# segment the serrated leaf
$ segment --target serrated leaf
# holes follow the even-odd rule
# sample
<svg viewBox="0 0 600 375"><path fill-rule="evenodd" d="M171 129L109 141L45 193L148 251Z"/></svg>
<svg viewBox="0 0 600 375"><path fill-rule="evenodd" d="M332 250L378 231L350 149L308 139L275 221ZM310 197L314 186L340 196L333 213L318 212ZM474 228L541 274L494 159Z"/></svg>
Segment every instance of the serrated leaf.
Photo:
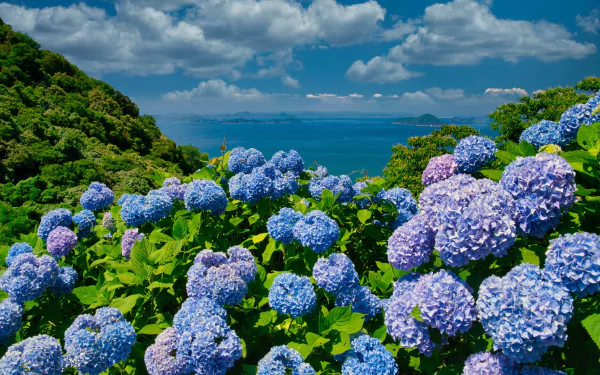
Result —
<svg viewBox="0 0 600 375"><path fill-rule="evenodd" d="M600 314L593 314L582 320L582 324L592 339L600 349Z"/></svg>
<svg viewBox="0 0 600 375"><path fill-rule="evenodd" d="M160 334L163 330L158 324L148 324L142 328L136 333L140 334L151 335L156 335Z"/></svg>
<svg viewBox="0 0 600 375"><path fill-rule="evenodd" d="M172 233L174 238L179 240L184 239L189 235L189 229L188 220L182 217L179 217L175 222L173 226L173 230Z"/></svg>
<svg viewBox="0 0 600 375"><path fill-rule="evenodd" d="M98 295L101 287L95 286L83 286L74 289L73 292L75 295L83 305L90 305L94 303L98 300Z"/></svg>
<svg viewBox="0 0 600 375"><path fill-rule="evenodd" d="M160 243L164 242L173 241L173 238L163 233L160 230L156 229L152 231L152 232L149 236L149 240L154 243Z"/></svg>
<svg viewBox="0 0 600 375"><path fill-rule="evenodd" d="M259 318L255 325L255 327L261 327L270 325L273 321L273 318L277 315L275 311L273 310L267 310L269 311L264 311L260 313Z"/></svg>
<svg viewBox="0 0 600 375"><path fill-rule="evenodd" d="M118 309L124 314L128 313L135 307L138 300L144 297L138 293L134 295L128 296L124 298L116 298L111 302L110 306Z"/></svg>
<svg viewBox="0 0 600 375"><path fill-rule="evenodd" d="M123 273L116 275L120 282L126 285L139 285L143 284L143 279L133 273L127 272Z"/></svg>
<svg viewBox="0 0 600 375"><path fill-rule="evenodd" d="M358 210L357 216L359 220L362 224L366 224L366 223L370 218L372 214L371 211L362 209L364 210Z"/></svg>
<svg viewBox="0 0 600 375"><path fill-rule="evenodd" d="M577 142L583 149L588 150L595 147L600 139L600 133L598 127L594 125L588 126L581 126L577 134Z"/></svg>
<svg viewBox="0 0 600 375"><path fill-rule="evenodd" d="M416 319L417 320L422 322L423 321L420 310L418 305L416 305L411 312L410 316Z"/></svg>
<svg viewBox="0 0 600 375"><path fill-rule="evenodd" d="M372 337L379 339L382 343L385 341L387 334L387 328L385 325L380 327L373 332Z"/></svg>
<svg viewBox="0 0 600 375"><path fill-rule="evenodd" d="M305 360L311 353L311 347L307 344L303 343L291 342L287 344L290 348L297 350L302 356Z"/></svg>
<svg viewBox="0 0 600 375"><path fill-rule="evenodd" d="M520 251L521 251L522 261L524 263L529 263L535 265L540 265L540 260L537 254L533 251L529 249L525 248L521 248Z"/></svg>
<svg viewBox="0 0 600 375"><path fill-rule="evenodd" d="M276 242L272 241L266 246L264 253L263 251L262 257L263 263L268 264L270 263L271 259L272 256L274 252L278 251L276 244Z"/></svg>
<svg viewBox="0 0 600 375"><path fill-rule="evenodd" d="M239 217L235 217L230 219L229 218L229 222L235 227L236 227L241 223L245 220L244 219Z"/></svg>
<svg viewBox="0 0 600 375"><path fill-rule="evenodd" d="M306 341L309 346L313 349L317 347L319 347L325 344L330 341L330 340L319 335L311 332L308 332L305 337L306 337Z"/></svg>
<svg viewBox="0 0 600 375"><path fill-rule="evenodd" d="M496 182L500 181L500 180L502 177L502 171L500 170L480 170L481 174L490 179Z"/></svg>
<svg viewBox="0 0 600 375"><path fill-rule="evenodd" d="M268 235L268 233L263 233L255 235L252 238L253 243L259 243L263 241Z"/></svg>

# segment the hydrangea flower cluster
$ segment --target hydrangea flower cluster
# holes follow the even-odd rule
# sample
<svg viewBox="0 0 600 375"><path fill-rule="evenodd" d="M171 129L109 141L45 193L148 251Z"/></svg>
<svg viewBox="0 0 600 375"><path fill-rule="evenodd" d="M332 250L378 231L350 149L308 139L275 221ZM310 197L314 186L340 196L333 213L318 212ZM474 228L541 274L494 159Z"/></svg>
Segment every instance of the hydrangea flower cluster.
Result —
<svg viewBox="0 0 600 375"><path fill-rule="evenodd" d="M188 272L187 290L188 296L197 298L204 297L211 299L222 305L235 305L241 302L247 291L247 284L254 280L257 269L253 255L247 249L237 246L228 249L229 259L223 253L215 253L211 250L203 250L196 257L193 265Z"/></svg>
<svg viewBox="0 0 600 375"><path fill-rule="evenodd" d="M517 363L502 353L481 352L471 355L465 362L465 364L462 375L519 375Z"/></svg>
<svg viewBox="0 0 600 375"><path fill-rule="evenodd" d="M78 235L80 238L84 238L88 237L91 233L94 227L97 223L96 218L93 212L89 210L83 210L78 213L72 217L72 221L78 226Z"/></svg>
<svg viewBox="0 0 600 375"><path fill-rule="evenodd" d="M564 137L564 130L561 125L552 121L544 120L527 128L521 135L519 140L520 142L525 141L533 145L538 149L543 146L551 144L558 145L563 147L567 145L571 140Z"/></svg>
<svg viewBox="0 0 600 375"><path fill-rule="evenodd" d="M179 339L181 335L175 328L169 327L159 334L156 338L154 343L146 349L144 358L147 370L150 375L181 375L190 373L190 366L187 360L188 358L177 354L177 350L179 343Z"/></svg>
<svg viewBox="0 0 600 375"><path fill-rule="evenodd" d="M156 190L152 190L146 196L134 195L129 196L123 201L121 211L121 216L127 225L132 226L139 226L149 222L156 222L161 219L166 217L170 214L173 207L171 198L166 193Z"/></svg>
<svg viewBox="0 0 600 375"><path fill-rule="evenodd" d="M564 137L568 143L576 139L577 133L579 129L582 125L591 125L592 110L589 106L582 104L576 104L564 112L561 116L560 123Z"/></svg>
<svg viewBox="0 0 600 375"><path fill-rule="evenodd" d="M301 276L291 273L282 273L276 276L270 289L268 296L269 303L272 309L281 314L288 314L293 318L298 318L313 311L316 306L316 294L309 278L305 276Z"/></svg>
<svg viewBox="0 0 600 375"><path fill-rule="evenodd" d="M253 148L247 149L241 147L237 147L231 150L228 162L228 168L231 172L235 174L242 173L247 174L251 173L253 169L261 166L266 164L266 160L261 152Z"/></svg>
<svg viewBox="0 0 600 375"><path fill-rule="evenodd" d="M358 196L365 195L371 196L371 194L361 192L363 191L361 190L367 187L367 182L372 182L369 180L366 181L362 181L358 182L353 185L354 197ZM354 203L361 208L365 208L371 203L371 199L367 198L359 198L361 199L356 199L355 198Z"/></svg>
<svg viewBox="0 0 600 375"><path fill-rule="evenodd" d="M387 253L389 263L396 268L404 271L408 271L423 264L428 262L433 252L434 240L434 233L431 227L431 215L425 212L421 212L413 217L406 223L395 230L388 240L388 248Z"/></svg>
<svg viewBox="0 0 600 375"><path fill-rule="evenodd" d="M351 179L345 175L338 176L312 177L309 184L309 192L314 199L320 199L323 192L326 189L332 192L334 196L340 194L336 201L340 203L347 203L351 202L354 196L354 191Z"/></svg>
<svg viewBox="0 0 600 375"><path fill-rule="evenodd" d="M8 251L8 254L5 260L6 266L9 267L11 266L13 260L19 255L25 253L33 253L33 248L28 243L24 242L20 243L16 243L11 246Z"/></svg>
<svg viewBox="0 0 600 375"><path fill-rule="evenodd" d="M285 244L289 244L294 240L293 229L296 223L304 217L300 212L290 208L281 208L279 213L271 216L267 222L267 229L269 234L272 238Z"/></svg>
<svg viewBox="0 0 600 375"><path fill-rule="evenodd" d="M259 361L258 366L257 375L273 375L286 374L291 370L291 375L316 375L315 370L308 364L304 362L302 357L298 351L287 346L283 345L274 347Z"/></svg>
<svg viewBox="0 0 600 375"><path fill-rule="evenodd" d="M291 172L296 175L298 175L303 172L304 166L304 162L302 158L298 152L294 150L291 150L287 153L283 151L279 151L275 153L269 162L275 165L282 173Z"/></svg>
<svg viewBox="0 0 600 375"><path fill-rule="evenodd" d="M138 227L133 229L129 229L124 232L121 243L122 256L129 260L130 254L132 249L136 242L141 241L144 237L144 233L138 233Z"/></svg>
<svg viewBox="0 0 600 375"><path fill-rule="evenodd" d="M518 375L567 375L567 373L562 371L559 371L541 367L535 366L523 366L520 371Z"/></svg>
<svg viewBox="0 0 600 375"><path fill-rule="evenodd" d="M51 211L44 215L41 219L37 232L38 236L45 241L52 230L59 226L70 227L72 220L72 215L70 211L65 209L60 208Z"/></svg>
<svg viewBox="0 0 600 375"><path fill-rule="evenodd" d="M338 238L340 233L337 223L323 212L319 210L313 210L306 215L293 226L293 236L301 245L309 248L318 254L322 253L332 246Z"/></svg>
<svg viewBox="0 0 600 375"><path fill-rule="evenodd" d="M344 361L342 367L342 375L365 375L370 374L393 375L398 374L398 368L394 358L392 355L379 340L367 335L363 335L351 341L352 349L344 354Z"/></svg>
<svg viewBox="0 0 600 375"><path fill-rule="evenodd" d="M182 184L180 180L176 177L166 178L162 185L162 186L159 190L163 192L169 196L173 200L184 200L184 195L186 191L188 184Z"/></svg>
<svg viewBox="0 0 600 375"><path fill-rule="evenodd" d="M272 163L268 163L264 165L256 168L249 174L239 173L232 177L229 183L229 187L231 198L250 203L255 203L266 197L277 199L289 194L295 193L299 186L295 174L290 171L283 173Z"/></svg>
<svg viewBox="0 0 600 375"><path fill-rule="evenodd" d="M335 306L345 306L352 305L352 311L357 313L364 314L366 320L373 318L382 312L383 302L375 295L371 291L368 286L362 286L358 286L341 292L337 295L335 302Z"/></svg>
<svg viewBox="0 0 600 375"><path fill-rule="evenodd" d="M541 238L551 228L557 225L562 215L575 201L574 193L576 189L575 180L575 172L565 159L557 155L545 153L540 153L533 157L519 158L506 167L502 175L500 182L505 191L511 194L516 201L516 208L515 221L517 225L517 233Z"/></svg>
<svg viewBox="0 0 600 375"><path fill-rule="evenodd" d="M56 375L62 374L63 368L63 359L61 346L57 339L46 335L38 335L24 340L9 347L6 353L0 360L0 374L4 375L23 374L33 374Z"/></svg>
<svg viewBox="0 0 600 375"><path fill-rule="evenodd" d="M96 211L107 207L113 203L114 199L114 195L113 191L104 184L97 182L92 182L86 191L85 191L80 198L80 203L82 207L86 210Z"/></svg>
<svg viewBox="0 0 600 375"><path fill-rule="evenodd" d="M204 179L202 180L195 180L189 183L184 195L185 206L187 210L199 211L209 211L214 215L219 215L225 212L228 202L226 194L222 187L213 181Z"/></svg>
<svg viewBox="0 0 600 375"><path fill-rule="evenodd" d="M504 257L516 239L516 226L514 221L515 203L510 194L502 190L498 184L488 180L479 180L474 183L451 195L444 200L436 217L437 231L435 239L435 248L439 253L442 260L447 264L454 267L466 265L469 261L482 259L492 254L498 257ZM473 194L484 191L487 193L481 194Z"/></svg>
<svg viewBox="0 0 600 375"><path fill-rule="evenodd" d="M396 207L398 216L391 224L392 229L395 229L407 222L415 215L419 213L419 209L416 201L409 190L402 188L393 188L389 190L382 189L377 195L377 201L387 201L391 203Z"/></svg>
<svg viewBox="0 0 600 375"><path fill-rule="evenodd" d="M474 173L478 171L483 167L492 162L496 159L495 153L498 151L496 144L491 140L487 138L479 136L469 136L460 141L454 150L454 157L460 173Z"/></svg>
<svg viewBox="0 0 600 375"><path fill-rule="evenodd" d="M495 349L500 349L507 355L518 362L523 363L538 361L551 345L562 347L567 337L567 324L572 315L573 307L573 299L561 285L553 282L548 274L537 266L529 264L520 264L503 277L491 276L482 282L479 291L479 297L476 304L478 317L487 333L493 340Z"/></svg>
<svg viewBox="0 0 600 375"><path fill-rule="evenodd" d="M415 273L404 276L395 282L393 296L387 301L384 307L385 313L385 323L389 334L396 340L398 340L400 345L407 348L417 348L419 352L427 356L430 356L435 345L431 339L429 330L427 324L423 321L418 320L411 315L416 306L419 304L420 298L416 289L420 275Z"/></svg>
<svg viewBox="0 0 600 375"><path fill-rule="evenodd" d="M122 314L118 309L110 307L104 307L97 310L94 315L87 314L79 315L65 333L65 348L66 354L65 359L67 366L77 368L79 373L97 375L105 371L115 364L127 359L136 340L136 332L130 323L126 321Z"/></svg>
<svg viewBox="0 0 600 375"><path fill-rule="evenodd" d="M111 232L112 232L116 231L116 227L114 218L113 217L111 212L105 212L103 216L102 222L102 226Z"/></svg>
<svg viewBox="0 0 600 375"><path fill-rule="evenodd" d="M478 180L468 174L457 174L447 179L430 185L423 190L419 197L419 206L420 210L429 212L435 215L438 211L440 206L444 199L454 193L455 191L460 190Z"/></svg>
<svg viewBox="0 0 600 375"><path fill-rule="evenodd" d="M576 233L574 234L566 234L550 241L550 245L546 254L545 269L552 280L564 285L570 291L581 297L594 294L600 291L600 236L596 234L586 233Z"/></svg>
<svg viewBox="0 0 600 375"><path fill-rule="evenodd" d="M78 279L78 275L75 269L69 266L65 266L60 268L58 275L53 286L52 287L52 291L57 294L67 294L72 292L75 283Z"/></svg>
<svg viewBox="0 0 600 375"><path fill-rule="evenodd" d="M8 342L13 335L19 331L22 325L22 319L23 309L22 305L9 298L0 302L0 344Z"/></svg>
<svg viewBox="0 0 600 375"><path fill-rule="evenodd" d="M358 279L358 275L351 260L344 253L333 253L327 258L319 258L313 268L313 277L315 278L317 286L324 289L331 294L337 295L346 289L347 290L353 289L359 286Z"/></svg>
<svg viewBox="0 0 600 375"><path fill-rule="evenodd" d="M67 255L71 249L75 247L77 243L77 235L73 231L67 228L60 226L52 230L48 236L47 241L47 250L51 255L57 259Z"/></svg>
<svg viewBox="0 0 600 375"><path fill-rule="evenodd" d="M25 253L19 255L13 259L11 265L7 270L0 278L0 289L4 290L15 302L20 303L35 299L41 296L45 290L53 286L59 273L59 267L55 259L49 256L45 255L38 257L30 253Z"/></svg>
<svg viewBox="0 0 600 375"><path fill-rule="evenodd" d="M456 163L454 155L450 154L446 154L440 156L432 157L429 161L427 166L422 174L422 184L426 187L432 184L445 180L458 173L458 164Z"/></svg>

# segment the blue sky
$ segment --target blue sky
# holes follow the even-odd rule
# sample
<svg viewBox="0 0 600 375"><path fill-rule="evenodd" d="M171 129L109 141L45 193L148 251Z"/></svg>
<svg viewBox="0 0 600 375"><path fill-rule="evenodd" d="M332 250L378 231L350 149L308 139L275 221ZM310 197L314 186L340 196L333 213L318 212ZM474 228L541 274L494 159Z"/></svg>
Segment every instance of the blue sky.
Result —
<svg viewBox="0 0 600 375"><path fill-rule="evenodd" d="M247 111L275 112L286 111L352 111L418 114L430 112L440 116L487 114L499 104L554 86L573 85L586 76L600 74L600 55L597 49L600 39L600 3L594 0L455 0L451 1L359 0L147 0L45 1L24 0L0 2L0 16L17 30L28 33L45 48L62 53L89 74L106 81L135 100L146 113L213 113Z"/></svg>

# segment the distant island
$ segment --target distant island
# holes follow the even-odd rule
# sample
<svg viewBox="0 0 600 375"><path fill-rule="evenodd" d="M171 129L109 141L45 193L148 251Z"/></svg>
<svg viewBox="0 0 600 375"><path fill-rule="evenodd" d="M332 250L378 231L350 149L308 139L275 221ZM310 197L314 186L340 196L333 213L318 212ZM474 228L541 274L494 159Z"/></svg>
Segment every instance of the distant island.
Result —
<svg viewBox="0 0 600 375"><path fill-rule="evenodd" d="M193 114L185 115L156 115L155 117L158 121L167 122L206 122L224 124L268 124L291 123L300 123L303 121L284 113L280 114L271 118L267 117L262 118L247 112L241 112L230 115L219 115L208 117Z"/></svg>
<svg viewBox="0 0 600 375"><path fill-rule="evenodd" d="M433 115L429 114L425 114L418 117L408 117L396 119L393 123L396 124L409 125L424 126L440 126L445 123L437 117Z"/></svg>

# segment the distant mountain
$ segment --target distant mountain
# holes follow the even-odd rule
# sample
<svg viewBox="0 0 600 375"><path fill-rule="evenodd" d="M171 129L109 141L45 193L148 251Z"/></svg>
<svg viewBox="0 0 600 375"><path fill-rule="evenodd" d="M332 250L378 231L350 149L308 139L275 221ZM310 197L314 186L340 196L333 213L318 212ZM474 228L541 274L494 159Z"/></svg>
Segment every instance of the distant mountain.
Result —
<svg viewBox="0 0 600 375"><path fill-rule="evenodd" d="M425 114L418 117L410 117L400 118L394 121L395 124L418 125L425 126L431 126L442 125L444 122L437 117L433 115L429 114Z"/></svg>
<svg viewBox="0 0 600 375"><path fill-rule="evenodd" d="M447 124L460 125L484 124L492 123L490 119L487 115L482 115L484 116L462 117L441 118L442 121Z"/></svg>

